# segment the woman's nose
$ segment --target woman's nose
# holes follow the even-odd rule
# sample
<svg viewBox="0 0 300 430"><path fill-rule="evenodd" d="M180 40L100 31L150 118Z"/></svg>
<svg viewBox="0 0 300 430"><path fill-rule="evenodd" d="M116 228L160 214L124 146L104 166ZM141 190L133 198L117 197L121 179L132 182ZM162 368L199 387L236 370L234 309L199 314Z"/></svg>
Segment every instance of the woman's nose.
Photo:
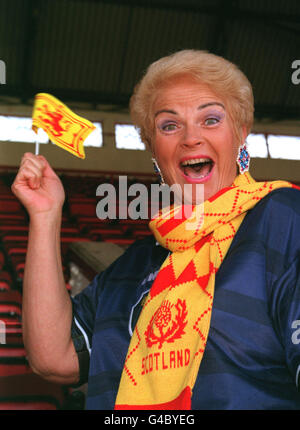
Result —
<svg viewBox="0 0 300 430"><path fill-rule="evenodd" d="M200 127L199 126L192 124L194 125L187 125L185 129L185 133L183 135L182 141L182 145L187 147L199 145L203 142L203 138Z"/></svg>

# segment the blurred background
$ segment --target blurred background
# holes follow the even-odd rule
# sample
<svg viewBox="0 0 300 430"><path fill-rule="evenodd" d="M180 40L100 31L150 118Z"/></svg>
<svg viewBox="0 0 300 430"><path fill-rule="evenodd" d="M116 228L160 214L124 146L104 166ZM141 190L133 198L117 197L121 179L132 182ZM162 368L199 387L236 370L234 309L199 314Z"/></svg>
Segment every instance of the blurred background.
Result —
<svg viewBox="0 0 300 430"><path fill-rule="evenodd" d="M131 127L128 112L128 102L134 86L150 63L159 58L180 49L193 48L206 50L222 56L237 64L249 79L253 86L255 99L255 124L252 131L258 134L256 141L249 139L250 151L252 156L251 173L258 178L282 178L300 181L300 147L298 139L281 139L274 136L300 137L300 72L291 66L297 60L300 69L300 4L298 0L106 0L0 0L0 59L6 64L6 85L0 85L0 169L17 166L23 153L28 150L33 151L34 144L30 144L21 122L15 122L9 117L30 118L34 95L39 92L49 92L71 107L74 111L99 124L101 136L92 143L98 147L87 147L87 158L82 161L50 144L44 144L41 151L54 167L63 169L140 172L153 172L149 155ZM20 133L17 137L16 127Z"/></svg>
<svg viewBox="0 0 300 430"><path fill-rule="evenodd" d="M97 272L105 268L133 241L150 235L146 220L99 220L96 216L96 188L100 183L109 182L118 186L118 175L126 174L129 183L139 181L149 186L156 179L153 173L151 155L140 140L128 114L128 102L134 87L150 63L159 58L181 49L203 49L222 56L238 65L253 85L255 101L255 123L248 141L251 158L250 171L254 178L260 180L285 179L300 185L300 0L23 0L0 0L0 409L82 409L84 405L85 387L76 390L51 384L34 375L27 361L22 338L22 286L28 235L28 217L25 210L9 191L23 153L29 151L34 152L37 139L40 143L40 153L46 157L63 182L66 192L61 239L64 274L68 290L72 295L84 288ZM52 144L45 133L39 133L38 139L31 129L31 119L34 96L40 92L47 92L58 98L75 112L96 124L96 132L85 143L86 158L82 160Z"/></svg>

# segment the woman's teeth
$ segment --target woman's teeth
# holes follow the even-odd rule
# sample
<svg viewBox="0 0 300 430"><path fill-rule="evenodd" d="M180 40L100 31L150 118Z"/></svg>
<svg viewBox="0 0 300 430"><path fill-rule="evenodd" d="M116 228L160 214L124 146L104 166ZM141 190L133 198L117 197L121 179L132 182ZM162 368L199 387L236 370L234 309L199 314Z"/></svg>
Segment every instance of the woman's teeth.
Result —
<svg viewBox="0 0 300 430"><path fill-rule="evenodd" d="M194 178L202 179L203 178L209 174L213 166L213 162L211 159L207 158L194 158L196 159L185 160L185 161L181 163L181 166L185 175Z"/></svg>
<svg viewBox="0 0 300 430"><path fill-rule="evenodd" d="M196 158L192 159L186 160L181 163L182 166L198 164L201 163L211 162L213 161L209 158Z"/></svg>

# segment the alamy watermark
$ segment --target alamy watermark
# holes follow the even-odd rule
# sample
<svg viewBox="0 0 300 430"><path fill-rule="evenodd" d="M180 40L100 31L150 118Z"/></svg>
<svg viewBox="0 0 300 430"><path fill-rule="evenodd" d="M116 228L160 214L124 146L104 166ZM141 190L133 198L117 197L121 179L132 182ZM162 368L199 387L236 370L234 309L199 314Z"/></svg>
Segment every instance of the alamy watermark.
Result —
<svg viewBox="0 0 300 430"><path fill-rule="evenodd" d="M297 69L292 73L291 80L294 85L296 85L300 84L300 59L298 60L294 60L291 66L292 68L293 69Z"/></svg>
<svg viewBox="0 0 300 430"><path fill-rule="evenodd" d="M291 339L293 344L296 345L300 343L300 320L294 320L292 323L291 328L296 330L292 333L292 335Z"/></svg>
<svg viewBox="0 0 300 430"><path fill-rule="evenodd" d="M182 186L178 184L168 185L151 184L150 187L142 183L134 183L128 187L127 176L120 176L118 186L107 183L101 184L97 187L96 196L103 197L97 204L96 209L96 214L99 219L134 219L132 220L154 218L160 211L167 220L168 216L178 220L187 220L186 229L191 230L202 227L204 219L204 210L203 206L204 198L204 184L185 184Z"/></svg>
<svg viewBox="0 0 300 430"><path fill-rule="evenodd" d="M6 65L4 61L2 60L0 60L0 84L6 84Z"/></svg>

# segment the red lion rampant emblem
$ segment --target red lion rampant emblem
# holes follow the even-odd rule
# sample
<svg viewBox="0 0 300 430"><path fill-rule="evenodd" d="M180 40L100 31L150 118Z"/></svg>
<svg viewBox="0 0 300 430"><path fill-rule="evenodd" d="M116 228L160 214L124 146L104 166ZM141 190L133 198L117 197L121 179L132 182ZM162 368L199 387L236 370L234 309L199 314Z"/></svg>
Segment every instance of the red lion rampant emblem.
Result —
<svg viewBox="0 0 300 430"><path fill-rule="evenodd" d="M41 113L47 116L49 118L46 118L40 115L39 118L43 123L48 125L51 129L52 127L52 132L54 136L59 137L63 135L63 132L67 132L70 127L71 122L64 119L64 115L60 112L51 112L48 108L47 104L44 104L41 108L36 109L42 112ZM68 127L64 128L62 126L61 121L68 125L66 126Z"/></svg>
<svg viewBox="0 0 300 430"><path fill-rule="evenodd" d="M186 316L187 318L186 302L179 299L176 304L172 304L167 300L164 301L160 307L154 314L149 323L145 333L146 342L148 347L151 347L155 344L159 343L159 350L165 342L171 343L180 338L184 333L185 335L184 329L187 323ZM172 313L174 313L173 306L177 312L172 319Z"/></svg>

